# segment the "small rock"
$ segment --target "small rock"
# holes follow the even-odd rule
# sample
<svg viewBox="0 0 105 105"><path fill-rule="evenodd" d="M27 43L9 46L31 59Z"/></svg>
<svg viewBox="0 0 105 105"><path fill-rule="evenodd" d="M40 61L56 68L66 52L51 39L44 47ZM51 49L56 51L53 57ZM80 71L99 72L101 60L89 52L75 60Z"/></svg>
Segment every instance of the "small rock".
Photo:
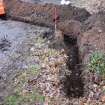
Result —
<svg viewBox="0 0 105 105"><path fill-rule="evenodd" d="M92 90L89 95L89 98L93 98L94 94L94 92Z"/></svg>
<svg viewBox="0 0 105 105"><path fill-rule="evenodd" d="M105 96L102 96L101 99L102 102L105 102Z"/></svg>
<svg viewBox="0 0 105 105"><path fill-rule="evenodd" d="M105 86L104 86L102 88L105 92Z"/></svg>
<svg viewBox="0 0 105 105"><path fill-rule="evenodd" d="M29 49L31 50L30 51L34 52L35 50L35 48L33 47Z"/></svg>
<svg viewBox="0 0 105 105"><path fill-rule="evenodd" d="M85 105L89 105L86 103L82 104Z"/></svg>
<svg viewBox="0 0 105 105"><path fill-rule="evenodd" d="M46 64L42 63L41 67L44 68L46 68Z"/></svg>
<svg viewBox="0 0 105 105"><path fill-rule="evenodd" d="M102 33L102 30L100 29L97 31L100 33Z"/></svg>
<svg viewBox="0 0 105 105"><path fill-rule="evenodd" d="M84 102L82 101L78 104L80 105L84 105Z"/></svg>
<svg viewBox="0 0 105 105"><path fill-rule="evenodd" d="M93 84L93 87L96 88L97 88L97 84Z"/></svg>

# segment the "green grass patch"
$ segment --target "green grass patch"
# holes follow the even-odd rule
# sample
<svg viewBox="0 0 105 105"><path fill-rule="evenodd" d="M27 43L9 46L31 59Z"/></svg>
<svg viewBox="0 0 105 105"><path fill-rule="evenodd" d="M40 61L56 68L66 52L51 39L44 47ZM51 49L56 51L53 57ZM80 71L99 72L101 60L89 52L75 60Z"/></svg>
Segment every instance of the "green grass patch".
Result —
<svg viewBox="0 0 105 105"><path fill-rule="evenodd" d="M39 75L40 71L40 66L38 65L31 65L29 68L29 70L23 72L14 79L13 84L14 89L13 87L13 93L11 93L11 95L5 98L5 100L4 105L32 105L32 104L34 105L36 103L44 103L45 99L45 97L40 93L38 89L35 88L35 86L31 86L31 89L29 90L27 89L28 81L31 77L31 79Z"/></svg>
<svg viewBox="0 0 105 105"><path fill-rule="evenodd" d="M90 61L88 65L89 69L94 72L98 73L102 75L105 75L105 54L101 52L95 52L91 55L90 60Z"/></svg>
<svg viewBox="0 0 105 105"><path fill-rule="evenodd" d="M45 97L41 95L37 92L33 93L30 92L24 95L20 95L15 93L16 94L6 97L4 105L32 105L33 104L34 105L36 103L44 103L45 99Z"/></svg>

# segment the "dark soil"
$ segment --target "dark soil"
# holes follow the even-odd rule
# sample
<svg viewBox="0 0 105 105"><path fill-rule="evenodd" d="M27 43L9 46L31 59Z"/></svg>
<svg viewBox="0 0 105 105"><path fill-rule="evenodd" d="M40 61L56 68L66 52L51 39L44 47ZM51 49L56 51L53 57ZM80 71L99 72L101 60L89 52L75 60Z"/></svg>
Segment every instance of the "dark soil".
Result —
<svg viewBox="0 0 105 105"><path fill-rule="evenodd" d="M65 77L64 84L64 90L66 93L68 97L79 97L83 96L84 90L84 86L83 81L81 75L82 71L80 69L79 64L81 63L80 60L79 55L79 51L77 43L77 38L69 37L69 35L64 35L64 42L67 48L68 48L67 52L68 58L67 62L67 66L71 73L70 75L66 75Z"/></svg>

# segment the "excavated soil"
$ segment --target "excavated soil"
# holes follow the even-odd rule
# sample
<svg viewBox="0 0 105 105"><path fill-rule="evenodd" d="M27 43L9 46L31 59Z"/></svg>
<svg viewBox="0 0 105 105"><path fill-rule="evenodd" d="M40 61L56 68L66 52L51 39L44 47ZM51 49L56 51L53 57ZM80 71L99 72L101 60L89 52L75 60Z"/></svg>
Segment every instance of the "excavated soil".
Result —
<svg viewBox="0 0 105 105"><path fill-rule="evenodd" d="M19 20L27 22L34 24L40 25L43 26L54 26L54 21L53 23L54 15L54 10L55 6L57 8L57 12L59 16L59 21L57 22L62 22L66 20L74 19L79 21L83 21L87 19L90 16L89 11L88 13L85 9L81 9L68 5L70 6L63 6L51 4L33 4L25 2L23 2L19 0L15 0L7 1L9 0L4 0L5 2L7 12L7 16L9 16L13 19Z"/></svg>

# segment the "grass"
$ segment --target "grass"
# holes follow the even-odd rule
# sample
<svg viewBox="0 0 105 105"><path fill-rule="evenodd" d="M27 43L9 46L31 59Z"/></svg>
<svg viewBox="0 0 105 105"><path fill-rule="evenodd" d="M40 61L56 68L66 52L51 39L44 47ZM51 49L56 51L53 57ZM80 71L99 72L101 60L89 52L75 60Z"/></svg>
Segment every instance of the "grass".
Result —
<svg viewBox="0 0 105 105"><path fill-rule="evenodd" d="M29 105L37 103L43 103L45 101L45 97L36 92L34 93L30 93L32 92L28 93L24 95L20 95L19 93L15 93L14 95L8 96L5 100L5 105Z"/></svg>
<svg viewBox="0 0 105 105"><path fill-rule="evenodd" d="M14 87L13 92L10 96L6 97L5 100L4 105L31 105L37 103L44 103L45 99L45 97L40 93L38 89L35 88L35 86L31 86L31 89L29 90L27 89L28 81L30 78L34 77L39 75L40 71L40 66L38 65L31 65L29 68L29 70L22 72L19 76L14 79L13 84Z"/></svg>
<svg viewBox="0 0 105 105"><path fill-rule="evenodd" d="M105 76L105 54L101 52L95 52L91 55L89 64L88 66L89 68L92 72L100 73L98 74L103 75Z"/></svg>

